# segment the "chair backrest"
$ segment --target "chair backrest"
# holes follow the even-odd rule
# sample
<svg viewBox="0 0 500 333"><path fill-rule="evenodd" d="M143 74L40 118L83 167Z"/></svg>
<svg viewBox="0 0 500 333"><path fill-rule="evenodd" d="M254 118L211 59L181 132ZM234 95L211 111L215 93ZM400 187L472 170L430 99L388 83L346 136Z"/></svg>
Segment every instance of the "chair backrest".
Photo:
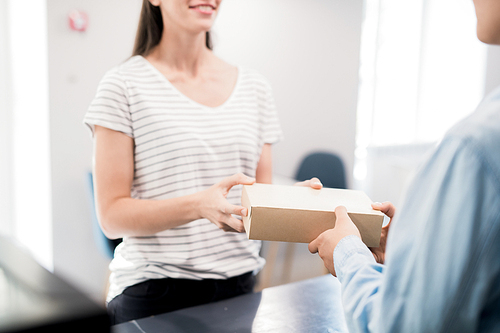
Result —
<svg viewBox="0 0 500 333"><path fill-rule="evenodd" d="M93 181L93 177L92 172L88 172L86 182L89 195L89 200L94 238L95 241L102 254L107 257L112 259L114 255L114 251L117 245L121 243L122 239L110 239L105 236L101 229L98 221L96 212L95 203Z"/></svg>
<svg viewBox="0 0 500 333"><path fill-rule="evenodd" d="M342 160L337 154L326 152L315 152L307 155L302 161L297 171L295 179L299 181L307 180L313 177L318 177L324 186L325 187L347 189L344 165Z"/></svg>

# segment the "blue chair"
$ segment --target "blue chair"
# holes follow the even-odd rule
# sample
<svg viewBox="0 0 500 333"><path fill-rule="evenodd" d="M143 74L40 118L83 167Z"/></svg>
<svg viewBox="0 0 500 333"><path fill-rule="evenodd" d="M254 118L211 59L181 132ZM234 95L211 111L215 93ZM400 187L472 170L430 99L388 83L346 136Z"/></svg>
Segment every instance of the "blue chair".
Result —
<svg viewBox="0 0 500 333"><path fill-rule="evenodd" d="M324 187L345 189L347 188L344 164L341 158L337 154L326 152L314 152L307 155L302 161L297 171L295 178L296 180L301 181L307 180L313 177L318 177L324 186Z"/></svg>
<svg viewBox="0 0 500 333"><path fill-rule="evenodd" d="M89 195L89 201L91 209L91 213L93 233L95 242L102 254L107 258L112 259L114 255L114 251L116 247L122 240L121 238L117 239L110 239L105 236L100 227L97 217L96 213L94 192L93 181L93 177L92 172L87 172L87 187Z"/></svg>

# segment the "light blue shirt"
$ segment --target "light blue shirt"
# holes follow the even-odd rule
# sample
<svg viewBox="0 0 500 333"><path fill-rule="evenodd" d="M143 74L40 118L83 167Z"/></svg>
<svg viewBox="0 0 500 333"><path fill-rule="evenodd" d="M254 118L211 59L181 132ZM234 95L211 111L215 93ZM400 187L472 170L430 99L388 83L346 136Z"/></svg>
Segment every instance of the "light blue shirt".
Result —
<svg viewBox="0 0 500 333"><path fill-rule="evenodd" d="M342 301L350 332L500 332L500 88L484 100L473 114L452 128L446 135L432 156L416 176L406 195L405 203L397 213L390 230L387 244L385 265L377 264L368 248L355 236L348 236L341 240L334 250L334 264L342 289Z"/></svg>

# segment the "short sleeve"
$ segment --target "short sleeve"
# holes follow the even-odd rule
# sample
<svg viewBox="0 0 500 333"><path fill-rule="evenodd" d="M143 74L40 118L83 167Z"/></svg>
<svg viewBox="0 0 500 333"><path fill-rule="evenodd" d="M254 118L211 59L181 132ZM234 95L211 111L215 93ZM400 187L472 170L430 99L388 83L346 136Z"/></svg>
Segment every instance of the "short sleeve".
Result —
<svg viewBox="0 0 500 333"><path fill-rule="evenodd" d="M125 80L122 79L118 69L113 69L105 74L103 78L99 83L96 95L91 103L87 112L84 118L84 122L90 129L93 137L96 125L102 126L125 134L130 137L134 138L129 102Z"/></svg>
<svg viewBox="0 0 500 333"><path fill-rule="evenodd" d="M260 95L259 108L259 114L261 129L261 138L264 143L273 144L277 143L283 139L283 135L279 120L274 98L271 86L265 78L261 77L260 86L258 90Z"/></svg>

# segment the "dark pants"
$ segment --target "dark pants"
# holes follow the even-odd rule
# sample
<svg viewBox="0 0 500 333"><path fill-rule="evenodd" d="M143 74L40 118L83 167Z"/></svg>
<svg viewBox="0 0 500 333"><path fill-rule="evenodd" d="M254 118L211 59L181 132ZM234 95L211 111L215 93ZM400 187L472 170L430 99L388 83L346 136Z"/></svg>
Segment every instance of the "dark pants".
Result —
<svg viewBox="0 0 500 333"><path fill-rule="evenodd" d="M252 292L255 282L255 276L250 272L239 276L223 280L211 279L200 280L180 279L173 279L169 278L148 280L126 288L123 292L108 303L108 311L113 325L136 319L198 305L217 301Z"/></svg>

